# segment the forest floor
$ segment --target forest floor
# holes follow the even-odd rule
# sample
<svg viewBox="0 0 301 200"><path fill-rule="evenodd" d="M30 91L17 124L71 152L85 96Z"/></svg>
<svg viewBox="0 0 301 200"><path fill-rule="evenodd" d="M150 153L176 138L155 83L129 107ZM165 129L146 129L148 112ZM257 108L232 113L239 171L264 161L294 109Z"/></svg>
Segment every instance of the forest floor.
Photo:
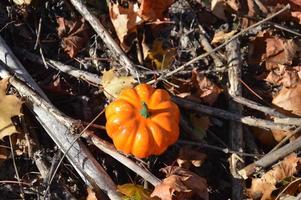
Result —
<svg viewBox="0 0 301 200"><path fill-rule="evenodd" d="M75 199L98 200L109 199L140 200L232 199L293 200L301 199L300 156L301 140L299 136L301 120L301 0L91 0L0 0L0 9L0 200L23 199L47 199L60 200Z"/></svg>

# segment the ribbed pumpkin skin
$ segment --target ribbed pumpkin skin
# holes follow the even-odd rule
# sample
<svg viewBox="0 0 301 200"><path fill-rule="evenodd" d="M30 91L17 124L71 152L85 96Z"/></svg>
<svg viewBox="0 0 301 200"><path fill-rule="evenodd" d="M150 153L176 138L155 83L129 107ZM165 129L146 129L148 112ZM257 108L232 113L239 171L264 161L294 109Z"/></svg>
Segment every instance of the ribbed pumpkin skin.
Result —
<svg viewBox="0 0 301 200"><path fill-rule="evenodd" d="M140 84L133 88L123 90L117 100L116 100L107 106L105 113L107 121L106 126L106 130L108 134L112 139L116 148L124 153L131 154L139 158L145 158L151 155L158 155L164 152L167 148L167 147L176 142L179 136L179 121L180 113L176 104L172 102L169 95L165 90L155 89L151 86L146 84ZM143 117L140 112L144 101L147 105L150 116L147 118Z"/></svg>

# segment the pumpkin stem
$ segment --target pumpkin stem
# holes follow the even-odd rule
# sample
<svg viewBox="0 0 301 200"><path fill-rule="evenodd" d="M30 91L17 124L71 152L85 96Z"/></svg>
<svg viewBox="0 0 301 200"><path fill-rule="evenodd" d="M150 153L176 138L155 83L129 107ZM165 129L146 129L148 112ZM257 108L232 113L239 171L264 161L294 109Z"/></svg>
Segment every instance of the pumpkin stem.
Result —
<svg viewBox="0 0 301 200"><path fill-rule="evenodd" d="M146 103L143 101L142 103L142 107L140 111L140 114L145 118L151 117L150 116L150 114Z"/></svg>

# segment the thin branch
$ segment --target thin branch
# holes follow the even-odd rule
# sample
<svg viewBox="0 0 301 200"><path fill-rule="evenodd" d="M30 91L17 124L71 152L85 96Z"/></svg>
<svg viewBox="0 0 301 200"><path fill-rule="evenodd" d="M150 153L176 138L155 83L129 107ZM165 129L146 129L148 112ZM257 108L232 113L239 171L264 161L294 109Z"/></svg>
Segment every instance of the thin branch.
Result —
<svg viewBox="0 0 301 200"><path fill-rule="evenodd" d="M258 127L268 129L276 129L281 130L288 131L294 128L293 126L286 125L282 124L278 124L268 120L259 119L254 117L248 116L242 116L228 112L224 110L216 108L203 105L190 100L185 99L177 97L173 96L175 97L172 97L173 101L179 105L179 106L187 109L193 111L202 113L221 118L228 120L230 120L240 122L250 126Z"/></svg>

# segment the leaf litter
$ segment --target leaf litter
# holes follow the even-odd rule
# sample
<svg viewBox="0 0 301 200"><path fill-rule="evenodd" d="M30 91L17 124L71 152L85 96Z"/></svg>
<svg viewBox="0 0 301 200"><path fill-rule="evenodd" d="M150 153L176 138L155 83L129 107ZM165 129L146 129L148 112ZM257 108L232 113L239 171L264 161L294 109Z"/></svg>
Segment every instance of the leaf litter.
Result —
<svg viewBox="0 0 301 200"><path fill-rule="evenodd" d="M22 48L43 56L54 59L98 75L100 79L99 87L95 87L79 79L40 66L34 62L22 62L50 97L51 101L71 117L78 118L67 106L71 104L89 112L91 117L102 109L106 103L115 99L123 89L135 86L140 82L155 80L155 86L166 90L175 96L212 107L216 107L226 110L228 102L227 92L228 80L226 74L228 69L226 52L222 49L197 62L171 77L165 77L160 81L158 77L174 70L199 55L206 52L200 34L204 35L207 43L213 48L227 41L240 31L279 10L288 3L292 8L240 37L241 45L242 80L248 85L243 90L243 95L258 102L253 93L259 94L263 103L289 116L297 117L301 116L300 89L300 37L293 33L301 30L301 4L300 0L254 1L217 0L209 1L138 0L106 1L88 1L89 8L105 26L116 42L144 76L140 81L125 72L124 67L114 57L102 40L96 36L89 24L73 9L71 4L61 1L47 1L45 5L38 1L23 0L3 1L0 5L0 14L11 20L11 24L0 24L2 28L0 33L12 47ZM98 151L91 145L87 145L115 182L124 199L161 199L165 200L198 199L231 199L231 176L229 172L228 153L217 154L216 148L229 148L228 121L181 108L182 119L188 127L181 124L181 139L191 144L183 147L180 142L172 146L162 155L143 160L133 159L163 181L155 187L142 183L144 180L118 162ZM283 192L290 198L296 197L299 185L293 183L298 177L300 159L297 152L279 161L272 167L260 170L258 174L251 176L251 187L247 189L243 197L253 199L274 199ZM12 117L24 115L34 118L29 112L21 113L22 101L15 96L7 93L7 83L4 79L0 84L2 93L2 105L0 118L1 131L0 164L6 167L11 158L11 154L6 136L12 136L15 156L19 159L35 161L28 157L29 147L24 130L18 131L12 121ZM254 135L261 134L266 140L255 140L261 154L265 155L271 148L291 132L286 131L272 130L250 129ZM77 197L91 199L99 199L94 190L85 188L71 175L62 168L61 181L67 183L67 189L75 192ZM45 155L48 165L55 149L42 128L31 122L28 125L30 136L34 135L32 129L37 129L41 145L47 149ZM90 131L100 132L99 136L108 141L105 131L99 129L105 120L100 118ZM244 109L242 114L270 120L274 117ZM22 167L21 173L28 181L39 183L39 177L26 177L26 168L33 164ZM219 59L224 65L225 71L219 70L214 66L214 59ZM247 163L255 161L258 157L244 158ZM215 148L198 148L207 143ZM39 17L42 21L41 31L37 26ZM290 182L291 192L285 192ZM36 43L41 49L37 52ZM9 38L14 38L15 42L11 42ZM215 134L206 134L209 130ZM21 60L24 55L17 55ZM291 141L297 139L297 134ZM93 56L87 52L94 52Z"/></svg>

